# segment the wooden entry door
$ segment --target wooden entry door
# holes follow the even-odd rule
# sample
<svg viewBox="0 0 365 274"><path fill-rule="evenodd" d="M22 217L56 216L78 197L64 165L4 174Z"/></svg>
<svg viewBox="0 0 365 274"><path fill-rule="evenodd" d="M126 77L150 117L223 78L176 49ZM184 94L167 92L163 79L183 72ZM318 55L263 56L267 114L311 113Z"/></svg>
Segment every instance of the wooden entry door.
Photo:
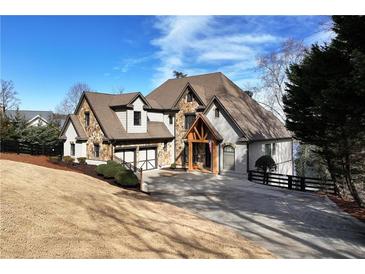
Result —
<svg viewBox="0 0 365 274"><path fill-rule="evenodd" d="M226 170L234 170L235 168L235 151L233 146L228 145L223 148L223 169Z"/></svg>

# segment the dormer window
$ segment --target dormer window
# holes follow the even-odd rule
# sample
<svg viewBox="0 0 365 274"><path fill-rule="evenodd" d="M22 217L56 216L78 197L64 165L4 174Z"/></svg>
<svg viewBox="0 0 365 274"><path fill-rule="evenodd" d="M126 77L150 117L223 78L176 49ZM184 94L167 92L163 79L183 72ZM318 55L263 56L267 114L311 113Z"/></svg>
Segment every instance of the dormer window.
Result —
<svg viewBox="0 0 365 274"><path fill-rule="evenodd" d="M188 92L187 95L187 102L192 102L193 100L193 96L192 92Z"/></svg>
<svg viewBox="0 0 365 274"><path fill-rule="evenodd" d="M89 112L85 112L84 114L85 120L85 127L89 127L90 123L90 113Z"/></svg>
<svg viewBox="0 0 365 274"><path fill-rule="evenodd" d="M219 110L217 107L215 110L215 117L218 118L219 118L220 112L219 114Z"/></svg>
<svg viewBox="0 0 365 274"><path fill-rule="evenodd" d="M141 112L139 111L134 111L134 126L140 126L141 124Z"/></svg>

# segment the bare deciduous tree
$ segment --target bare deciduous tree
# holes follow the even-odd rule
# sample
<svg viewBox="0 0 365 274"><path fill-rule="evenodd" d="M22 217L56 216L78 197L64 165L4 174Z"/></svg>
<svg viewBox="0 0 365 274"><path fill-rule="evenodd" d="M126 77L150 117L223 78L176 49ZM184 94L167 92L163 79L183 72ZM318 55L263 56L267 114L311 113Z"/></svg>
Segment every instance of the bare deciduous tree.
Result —
<svg viewBox="0 0 365 274"><path fill-rule="evenodd" d="M258 67L261 72L262 87L260 88L261 98L258 99L259 102L268 107L283 121L285 120L285 115L283 109L282 97L285 93L285 83L287 79L286 72L290 65L294 63L298 63L302 58L305 50L303 43L292 39L287 39L281 46L279 50L263 55L258 58Z"/></svg>
<svg viewBox="0 0 365 274"><path fill-rule="evenodd" d="M91 89L87 84L81 83L75 83L69 90L66 94L64 99L61 102L56 108L56 113L63 114L69 114L73 113L76 107L83 92L90 91L91 91Z"/></svg>
<svg viewBox="0 0 365 274"><path fill-rule="evenodd" d="M15 109L18 107L20 100L15 96L17 96L17 92L14 87L14 85L12 81L1 80L1 92L0 97L1 95L0 101L1 99L0 104L2 112L4 114L6 110L11 109Z"/></svg>

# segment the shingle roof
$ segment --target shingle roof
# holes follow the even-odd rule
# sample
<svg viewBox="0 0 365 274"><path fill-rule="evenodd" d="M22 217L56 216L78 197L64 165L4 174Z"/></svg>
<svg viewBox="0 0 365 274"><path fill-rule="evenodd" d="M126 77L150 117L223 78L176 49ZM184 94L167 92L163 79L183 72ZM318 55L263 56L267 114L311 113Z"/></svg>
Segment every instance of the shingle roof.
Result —
<svg viewBox="0 0 365 274"><path fill-rule="evenodd" d="M192 87L202 101L206 105L215 98L220 101L228 113L232 118L242 132L243 136L243 140L251 141L269 139L290 138L291 134L286 129L283 123L271 112L266 110L253 99L246 94L235 84L222 73L217 72L208 74L194 76L177 79L169 79L150 93L146 98L154 108L171 109L175 104L177 99L188 84Z"/></svg>
<svg viewBox="0 0 365 274"><path fill-rule="evenodd" d="M87 140L88 138L86 133L79 120L77 116L73 114L71 114L67 116L67 117L63 127L61 131L61 134L60 139L66 139L66 135L65 137L64 132L65 131L68 123L70 121L73 125L75 129L77 136L76 140Z"/></svg>
<svg viewBox="0 0 365 274"><path fill-rule="evenodd" d="M147 133L127 133L127 132L121 123L115 112L111 107L127 105L132 101L139 96L144 100L146 99L139 92L120 94L109 94L90 92L84 92L85 97L88 102L102 129L107 138L115 140L138 139L174 138L163 123L155 122L147 122Z"/></svg>
<svg viewBox="0 0 365 274"><path fill-rule="evenodd" d="M49 121L51 118L53 114L53 112L51 111L47 111L29 110L19 110L19 113L23 116L26 121L29 121L38 115L47 121ZM16 114L16 110L6 110L6 115L8 115L8 117L14 117Z"/></svg>
<svg viewBox="0 0 365 274"><path fill-rule="evenodd" d="M224 75L220 72L207 74L187 77L183 78L175 79L169 79L146 96L147 99L154 108L158 108L169 109L173 107L177 99L187 84L189 83L199 96L206 105L209 102L213 96L230 94L234 96L238 96L241 92L241 89L237 86L230 80ZM158 104L154 105L156 101Z"/></svg>
<svg viewBox="0 0 365 274"><path fill-rule="evenodd" d="M234 96L229 95L223 96L217 96L217 98L242 131L244 135L242 139L249 141L256 141L268 139L272 139L291 138L291 134L285 127L281 121L269 111L262 107L254 100L244 93L241 92L240 99Z"/></svg>

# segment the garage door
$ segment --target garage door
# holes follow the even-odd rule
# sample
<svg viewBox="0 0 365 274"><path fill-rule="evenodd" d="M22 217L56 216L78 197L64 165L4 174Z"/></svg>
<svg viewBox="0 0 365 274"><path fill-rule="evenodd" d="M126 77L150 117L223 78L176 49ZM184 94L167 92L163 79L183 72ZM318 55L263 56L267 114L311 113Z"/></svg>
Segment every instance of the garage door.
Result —
<svg viewBox="0 0 365 274"><path fill-rule="evenodd" d="M140 148L139 151L138 168L142 168L144 170L148 170L155 169L157 168L156 149L157 148Z"/></svg>
<svg viewBox="0 0 365 274"><path fill-rule="evenodd" d="M119 158L124 161L133 165L135 165L135 150L119 150L115 152L115 156Z"/></svg>

